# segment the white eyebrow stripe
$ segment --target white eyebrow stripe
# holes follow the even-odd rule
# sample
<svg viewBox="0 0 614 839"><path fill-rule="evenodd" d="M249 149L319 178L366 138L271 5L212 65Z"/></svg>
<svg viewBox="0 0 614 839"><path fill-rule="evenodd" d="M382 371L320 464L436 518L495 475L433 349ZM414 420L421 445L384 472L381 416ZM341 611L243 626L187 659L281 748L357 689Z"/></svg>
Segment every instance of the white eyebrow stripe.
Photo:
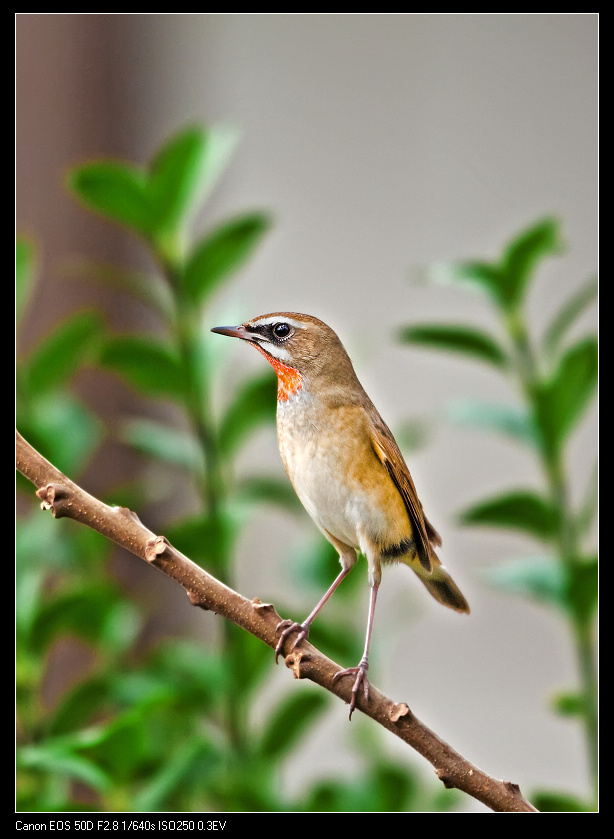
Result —
<svg viewBox="0 0 614 839"><path fill-rule="evenodd" d="M279 315L275 315L267 317L258 318L245 324L247 326L251 326L270 325L278 323L287 323L296 328L301 328L302 324L294 319L290 317Z"/></svg>

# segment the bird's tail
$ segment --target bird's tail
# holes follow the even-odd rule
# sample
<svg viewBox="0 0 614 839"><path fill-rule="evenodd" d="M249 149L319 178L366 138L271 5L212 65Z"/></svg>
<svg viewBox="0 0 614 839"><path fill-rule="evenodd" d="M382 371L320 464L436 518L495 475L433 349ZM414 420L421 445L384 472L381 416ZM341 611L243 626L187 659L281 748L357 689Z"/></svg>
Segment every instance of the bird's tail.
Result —
<svg viewBox="0 0 614 839"><path fill-rule="evenodd" d="M438 565L434 567L431 575L422 574L418 574L421 580L433 597L442 604L459 612L466 613L470 613L470 608L464 596L444 566Z"/></svg>

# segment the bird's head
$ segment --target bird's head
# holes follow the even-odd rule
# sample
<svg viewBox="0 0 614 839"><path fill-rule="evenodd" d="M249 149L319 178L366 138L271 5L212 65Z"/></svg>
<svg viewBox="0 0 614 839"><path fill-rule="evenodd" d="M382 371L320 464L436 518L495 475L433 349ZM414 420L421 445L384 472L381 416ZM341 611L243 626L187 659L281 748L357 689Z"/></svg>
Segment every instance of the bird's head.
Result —
<svg viewBox="0 0 614 839"><path fill-rule="evenodd" d="M303 387L305 383L322 387L328 381L338 383L348 376L355 377L349 357L335 332L323 322L312 316L297 313L277 312L256 317L238 326L212 328L213 332L243 339L255 345L271 364L277 373L280 385L279 397L283 399L283 392L292 393Z"/></svg>

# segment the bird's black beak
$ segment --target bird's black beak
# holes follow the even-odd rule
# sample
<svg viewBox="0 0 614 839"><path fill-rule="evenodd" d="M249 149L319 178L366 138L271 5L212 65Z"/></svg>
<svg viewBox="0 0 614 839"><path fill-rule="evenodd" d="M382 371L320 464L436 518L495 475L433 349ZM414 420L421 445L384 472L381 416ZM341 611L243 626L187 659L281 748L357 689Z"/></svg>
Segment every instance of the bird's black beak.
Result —
<svg viewBox="0 0 614 839"><path fill-rule="evenodd" d="M211 329L212 332L239 338L246 340L252 340L255 336L245 326L239 325L241 326L225 326L215 327Z"/></svg>

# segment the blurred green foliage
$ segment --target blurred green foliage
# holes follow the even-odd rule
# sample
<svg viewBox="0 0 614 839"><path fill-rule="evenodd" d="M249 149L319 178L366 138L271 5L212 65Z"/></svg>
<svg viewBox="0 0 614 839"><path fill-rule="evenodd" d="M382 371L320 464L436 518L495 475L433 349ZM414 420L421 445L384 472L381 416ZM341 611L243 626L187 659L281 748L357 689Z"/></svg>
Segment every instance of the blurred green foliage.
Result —
<svg viewBox="0 0 614 839"><path fill-rule="evenodd" d="M578 485L566 462L567 445L589 406L596 390L598 367L597 337L592 334L575 337L574 328L597 294L597 280L586 281L554 314L540 337L531 334L526 301L542 261L563 251L559 225L552 217L538 221L512 239L496 262L474 261L451 266L444 272L446 281L474 286L490 300L499 324L499 334L493 336L477 326L434 323L405 326L400 333L402 342L453 352L486 363L512 383L520 398L513 406L469 401L451 407L450 414L457 422L507 436L529 450L539 464L544 483L540 490L523 487L504 490L492 498L482 499L460 514L465 524L515 529L539 541L543 553L498 564L488 575L489 582L502 590L536 600L561 615L571 630L578 666L579 686L554 704L558 713L576 718L584 727L594 799L592 803L558 792L545 790L530 797L539 810L590 810L596 806L597 786L597 696L595 650L595 618L598 590L597 558L590 546L590 530L597 511L596 469L580 503L573 507L570 487Z"/></svg>
<svg viewBox="0 0 614 839"><path fill-rule="evenodd" d="M19 479L19 487L33 503L19 519L17 531L17 810L172 811L430 810L456 807L460 796L433 783L421 783L406 767L386 758L381 744L356 745L356 770L351 776L300 784L300 793L286 793L282 773L294 751L306 742L328 706L329 696L307 684L293 685L289 696L266 696L263 688L274 664L271 649L224 620L216 647L171 637L146 649L140 644L149 615L114 580L110 565L112 546L92 531L41 512L34 499L32 486ZM241 381L219 411L214 396L226 371L210 346L208 313L213 294L250 257L270 226L267 216L257 212L240 215L195 239L192 221L231 158L236 138L226 131L189 127L169 139L146 168L110 160L85 164L70 172L69 188L86 207L141 238L160 270L144 278L121 272L97 271L155 311L161 326L148 334L114 335L99 311L76 313L58 326L19 361L17 374L18 426L25 438L72 479L79 480L108 430L72 390L73 375L86 366L117 374L143 401L143 417L126 419L119 427L122 441L163 469L178 468L197 501L189 515L160 523L172 544L232 586L237 538L246 523L267 502L292 512L299 506L287 480L261 475L240 477L234 463L255 430L274 419L275 381L272 370ZM36 291L35 249L31 243L19 239L16 251L18 319ZM322 620L311 634L332 655L354 660L360 655L360 640ZM68 647L85 661L51 702L46 687L57 654ZM310 555L311 586L327 587L338 569L338 558L322 538ZM139 510L158 498L159 486L134 481L129 504ZM183 422L172 424L151 417L152 399L173 405ZM341 598L353 595L350 583Z"/></svg>

